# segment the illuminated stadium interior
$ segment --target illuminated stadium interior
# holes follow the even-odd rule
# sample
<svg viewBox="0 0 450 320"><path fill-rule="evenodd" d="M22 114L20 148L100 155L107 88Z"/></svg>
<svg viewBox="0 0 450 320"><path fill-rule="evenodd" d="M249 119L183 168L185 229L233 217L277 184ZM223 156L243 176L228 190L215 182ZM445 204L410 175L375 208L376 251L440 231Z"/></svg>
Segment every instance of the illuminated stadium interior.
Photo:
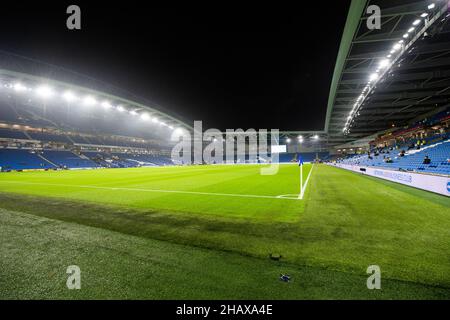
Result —
<svg viewBox="0 0 450 320"><path fill-rule="evenodd" d="M287 109L289 97L278 105L260 111L270 118L300 119L308 107L321 125L313 130L302 127L313 119L299 120L298 128L277 128L255 140L255 149L247 127L231 133L221 128L218 136L203 138L208 128L197 129L194 114L159 104L121 87L53 64L0 49L0 293L0 299L211 299L252 300L351 299L450 299L450 71L450 15L448 0L351 0L342 28L336 28L340 38L333 70L322 82L328 95L320 111L318 105ZM208 117L223 117L225 113L249 119L252 112L230 106L228 110L208 108ZM82 268L82 288L71 288L65 273L69 265ZM368 8L374 5L381 8L381 29L368 29ZM213 146L214 162L195 158L196 147L203 156ZM381 268L382 290L377 281L367 280ZM221 88L216 95L218 105L222 105L227 88ZM189 144L182 152L174 152L186 136ZM310 73L305 76L299 83L302 87L312 80ZM138 74L124 74L124 83ZM232 157L227 155L230 138ZM235 100L247 99L245 92Z"/></svg>

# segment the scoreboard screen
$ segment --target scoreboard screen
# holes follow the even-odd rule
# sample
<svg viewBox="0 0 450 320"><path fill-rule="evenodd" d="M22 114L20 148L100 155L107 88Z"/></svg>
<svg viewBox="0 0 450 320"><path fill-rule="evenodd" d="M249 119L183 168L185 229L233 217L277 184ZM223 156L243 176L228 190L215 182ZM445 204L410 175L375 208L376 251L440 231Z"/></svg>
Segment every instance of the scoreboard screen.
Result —
<svg viewBox="0 0 450 320"><path fill-rule="evenodd" d="M271 148L271 152L274 153L286 153L287 151L286 145L272 145Z"/></svg>

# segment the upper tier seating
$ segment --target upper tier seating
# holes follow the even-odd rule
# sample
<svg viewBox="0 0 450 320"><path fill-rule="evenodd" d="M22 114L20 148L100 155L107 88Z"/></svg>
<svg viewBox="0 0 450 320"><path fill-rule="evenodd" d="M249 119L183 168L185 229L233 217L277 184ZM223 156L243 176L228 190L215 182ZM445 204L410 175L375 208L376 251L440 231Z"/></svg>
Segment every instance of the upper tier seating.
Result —
<svg viewBox="0 0 450 320"><path fill-rule="evenodd" d="M14 130L5 128L0 128L0 138L20 139L26 140L28 138L25 134L24 132L18 130Z"/></svg>
<svg viewBox="0 0 450 320"><path fill-rule="evenodd" d="M42 141L49 142L54 142L71 143L71 141L64 135L60 135L43 132L34 132L29 131L28 133L31 137L32 139Z"/></svg>

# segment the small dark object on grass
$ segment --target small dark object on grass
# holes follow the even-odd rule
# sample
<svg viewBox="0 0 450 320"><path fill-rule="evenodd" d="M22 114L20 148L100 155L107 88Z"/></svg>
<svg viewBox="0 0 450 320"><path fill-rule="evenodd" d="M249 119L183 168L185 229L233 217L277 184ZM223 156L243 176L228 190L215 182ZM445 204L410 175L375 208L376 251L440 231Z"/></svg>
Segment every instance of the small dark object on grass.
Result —
<svg viewBox="0 0 450 320"><path fill-rule="evenodd" d="M290 275L288 275L280 274L280 280L285 282L289 282L291 279Z"/></svg>
<svg viewBox="0 0 450 320"><path fill-rule="evenodd" d="M270 259L278 261L282 258L282 255L274 254L270 253L269 258L270 256Z"/></svg>

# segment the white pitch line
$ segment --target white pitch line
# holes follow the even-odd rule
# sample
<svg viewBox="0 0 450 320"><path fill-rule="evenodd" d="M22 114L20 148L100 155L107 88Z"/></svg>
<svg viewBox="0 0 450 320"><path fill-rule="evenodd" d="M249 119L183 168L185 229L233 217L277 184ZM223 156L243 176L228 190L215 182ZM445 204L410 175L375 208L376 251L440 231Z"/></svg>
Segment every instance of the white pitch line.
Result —
<svg viewBox="0 0 450 320"><path fill-rule="evenodd" d="M210 192L185 191L173 190L149 189L134 188L112 187L106 187L87 185L58 184L47 183L27 182L16 181L0 180L0 183L6 183L28 185L53 186L82 188L91 189L114 190L145 192L168 193L199 195L221 196L230 197L253 198L274 199L297 200L297 198L284 198L276 196L259 195L243 194L216 193Z"/></svg>
<svg viewBox="0 0 450 320"><path fill-rule="evenodd" d="M312 171L314 167L314 164L313 164L309 173L302 189L302 192L299 194L298 199L303 199L304 195L305 192L311 175Z"/></svg>

